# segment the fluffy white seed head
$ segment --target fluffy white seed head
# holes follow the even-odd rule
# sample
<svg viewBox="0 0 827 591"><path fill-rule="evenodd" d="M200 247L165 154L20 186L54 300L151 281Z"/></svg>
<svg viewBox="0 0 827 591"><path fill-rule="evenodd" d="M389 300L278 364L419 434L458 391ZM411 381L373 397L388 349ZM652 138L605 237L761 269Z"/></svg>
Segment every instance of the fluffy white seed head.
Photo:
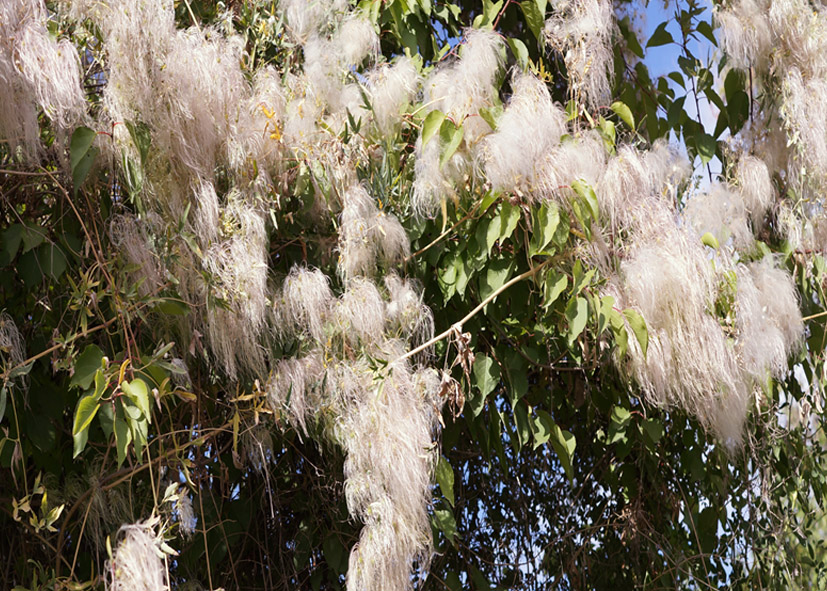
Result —
<svg viewBox="0 0 827 591"><path fill-rule="evenodd" d="M390 273L385 278L385 286L389 295L386 312L388 331L395 336L401 337L411 342L415 346L428 341L433 336L434 328L433 314L429 307L423 303L423 295L421 287L415 280L405 280L394 273Z"/></svg>
<svg viewBox="0 0 827 591"><path fill-rule="evenodd" d="M25 345L21 335L13 319L8 313L4 311L0 315L0 360L2 360L5 373L13 367L23 364L25 353Z"/></svg>
<svg viewBox="0 0 827 591"><path fill-rule="evenodd" d="M784 270L776 267L770 256L741 268L738 273L738 291L736 303L740 345L745 371L762 381L769 375L780 378L787 369L787 359L794 348L798 346L803 336L804 328L793 278Z"/></svg>
<svg viewBox="0 0 827 591"><path fill-rule="evenodd" d="M140 296L156 295L165 283L165 272L163 264L154 247L152 240L154 227L148 221L129 214L119 214L112 217L109 223L109 234L111 242L122 254L128 264L138 266L134 274Z"/></svg>
<svg viewBox="0 0 827 591"><path fill-rule="evenodd" d="M793 67L787 71L782 84L782 101L781 112L787 132L788 142L795 145L807 169L807 173L823 180L827 166L827 78L816 78L806 79L799 68Z"/></svg>
<svg viewBox="0 0 827 591"><path fill-rule="evenodd" d="M188 492L185 488L181 487L177 495L177 499L175 505L175 509L180 530L187 538L192 536L195 531L197 523L197 519L194 512L192 504L192 499Z"/></svg>
<svg viewBox="0 0 827 591"><path fill-rule="evenodd" d="M365 523L358 543L351 554L347 588L355 590L381 588L411 589L413 583L410 573L412 563L428 564L432 542L426 507L430 497L430 480L435 459L432 435L436 424L433 411L428 406L430 397L422 397L420 382L405 364L395 364L379 389L373 382L371 370L362 362L341 364L334 369L332 380L344 411L335 427L336 438L348 453L345 463L345 492L349 510ZM394 355L405 348L389 341L387 353Z"/></svg>
<svg viewBox="0 0 827 591"><path fill-rule="evenodd" d="M324 342L325 328L334 299L327 276L318 269L312 270L305 267L294 266L284 281L280 296L275 303L277 330L284 336L298 334L308 335L318 342Z"/></svg>
<svg viewBox="0 0 827 591"><path fill-rule="evenodd" d="M358 277L349 281L345 291L337 302L335 308L335 316L339 329L348 341L355 345L360 341L364 344L369 345L377 341L383 337L385 325L385 303L376 286L368 279Z"/></svg>
<svg viewBox="0 0 827 591"><path fill-rule="evenodd" d="M358 65L367 58L371 57L375 59L379 51L379 39L371 22L361 15L351 15L343 20L333 38L333 44L338 53L338 57L345 65Z"/></svg>
<svg viewBox="0 0 827 591"><path fill-rule="evenodd" d="M674 230L671 234L636 246L629 256L621 265L628 300L640 309L648 324L672 330L704 314L707 303L711 300L714 292L714 282L711 268L703 250L695 246L691 238L678 231Z"/></svg>
<svg viewBox="0 0 827 591"><path fill-rule="evenodd" d="M19 70L39 105L50 119L60 128L67 128L79 121L85 109L85 98L81 85L80 61L74 45L67 40L57 42L52 39L45 26L45 22L34 22L30 21L19 34L15 51Z"/></svg>
<svg viewBox="0 0 827 591"><path fill-rule="evenodd" d="M368 76L368 87L375 123L380 133L385 134L392 133L399 125L401 111L414 97L417 91L419 82L419 74L411 59L403 56L396 61L392 66L385 65L371 72Z"/></svg>
<svg viewBox="0 0 827 591"><path fill-rule="evenodd" d="M773 33L773 44L776 50L771 54L774 59L772 66L776 71L783 72L784 67L793 67L800 68L806 77L823 78L827 70L827 61L824 56L827 48L827 21L822 6L815 10L807 0L785 0L769 2L767 12Z"/></svg>
<svg viewBox="0 0 827 591"><path fill-rule="evenodd" d="M469 145L473 145L484 135L491 132L490 126L480 117L466 118L479 112L483 108L493 106L493 101L496 96L495 82L503 62L504 41L496 32L471 29L466 31L466 40L461 49L460 58L437 69L426 82L424 86L424 103L430 104L444 113L457 123L464 123L464 140Z"/></svg>
<svg viewBox="0 0 827 591"><path fill-rule="evenodd" d="M347 5L346 0L285 0L279 4L286 18L291 37L299 43L304 43L310 35L321 28L338 13L344 10Z"/></svg>
<svg viewBox="0 0 827 591"><path fill-rule="evenodd" d="M106 562L105 577L107 591L168 591L166 570L162 561L163 554L160 548L161 539L154 532L149 522L139 522L134 524L121 526L118 534L119 540L111 561Z"/></svg>
<svg viewBox="0 0 827 591"><path fill-rule="evenodd" d="M372 275L375 271L377 264L392 265L400 261L410 253L410 242L404 229L396 217L377 207L374 200L362 185L355 184L345 191L342 197L343 204L339 236L339 246L340 256L339 267L343 276L348 279L358 276Z"/></svg>
<svg viewBox="0 0 827 591"><path fill-rule="evenodd" d="M449 178L446 178L440 165L441 143L438 136L433 137L424 146L421 135L417 140L415 150L416 155L414 168L415 172L415 178L412 199L413 208L419 215L426 216L432 215L446 197L454 194L454 189Z"/></svg>
<svg viewBox="0 0 827 591"><path fill-rule="evenodd" d="M740 250L747 248L751 245L754 239L749 224L748 212L741 193L735 192L720 184L715 184L706 192L692 198L684 211L686 217L697 231L699 236L709 232L714 235L720 245L726 245L731 239L733 248Z"/></svg>
<svg viewBox="0 0 827 591"><path fill-rule="evenodd" d="M721 31L721 42L724 49L729 58L736 67L746 70L752 67L761 67L770 55L772 47L772 33L767 10L767 3L761 0L736 0L723 9L718 9L715 15Z"/></svg>
<svg viewBox="0 0 827 591"><path fill-rule="evenodd" d="M538 166L542 161L542 156L559 144L560 138L566 130L566 117L563 111L553 103L546 84L532 75L517 72L512 79L513 95L498 123L497 131L484 138L483 149L484 166L487 179L495 189L507 191L519 190L525 193L532 193L538 185Z"/></svg>
<svg viewBox="0 0 827 591"><path fill-rule="evenodd" d="M481 109L493 106L496 95L495 79L501 65L502 40L495 33L472 30L467 33L467 43L463 48L461 58L436 70L424 85L424 103L444 113L456 124L463 126L463 139L458 149L447 162L441 162L442 144L438 134L424 145L420 135L415 146L415 178L412 205L419 215L432 216L442 202L455 196L457 189L463 187L474 172L472 164L481 145L480 139L491 132L491 128L479 114Z"/></svg>
<svg viewBox="0 0 827 591"><path fill-rule="evenodd" d="M319 410L319 400L311 394L324 375L324 367L321 355L317 350L303 357L283 359L275 363L266 386L268 403L271 409L279 416L285 417L288 423L298 430L307 435L307 420Z"/></svg>
<svg viewBox="0 0 827 591"><path fill-rule="evenodd" d="M200 239L202 244L208 247L219 240L222 225L219 199L212 182L201 181L194 187L192 199L195 203L193 227L195 233Z"/></svg>
<svg viewBox="0 0 827 591"><path fill-rule="evenodd" d="M552 197L565 202L568 197L571 183L578 179L584 181L593 187L597 186L604 173L607 162L607 153L602 140L597 132L590 131L578 134L574 137L568 138L555 148L544 156L539 168L538 181L541 186L541 193L548 197Z"/></svg>
<svg viewBox="0 0 827 591"><path fill-rule="evenodd" d="M150 112L141 113L154 129L153 139L166 151L172 154L192 173L196 173L200 178L210 178L217 162L227 160L226 145L233 125L239 118L248 86L239 67L243 46L239 36L226 38L217 31L210 29L202 31L191 29L176 33L155 81L162 103Z"/></svg>
<svg viewBox="0 0 827 591"><path fill-rule="evenodd" d="M228 197L228 202L221 214L221 237L207 249L201 262L202 266L210 275L210 298L220 298L222 305L213 303L207 307L207 333L213 355L230 377L235 377L237 368L259 371L263 368L263 355L258 339L265 327L268 314L267 255L268 239L264 217L238 193L231 193Z"/></svg>
<svg viewBox="0 0 827 591"><path fill-rule="evenodd" d="M553 16L546 21L545 30L546 39L551 47L562 54L565 62L573 95L579 100L583 100L593 107L607 104L610 97L612 68L612 55L611 40L614 28L612 3L605 0L557 0L554 4L555 11Z"/></svg>
<svg viewBox="0 0 827 591"><path fill-rule="evenodd" d="M9 0L0 5L0 99L4 107L0 110L0 141L7 143L13 148L20 147L28 158L35 158L40 150L39 140L38 107L50 119L58 131L64 131L80 122L84 118L86 104L81 82L80 64L77 51L68 40L57 41L52 38L46 26L48 13L42 0Z"/></svg>
<svg viewBox="0 0 827 591"><path fill-rule="evenodd" d="M773 204L775 197L775 192L767 165L761 160L753 156L743 155L739 160L735 172L735 179L745 205L753 221L759 220Z"/></svg>
<svg viewBox="0 0 827 591"><path fill-rule="evenodd" d="M463 126L463 139L459 148L447 162L441 163L442 144L437 134L424 145L420 135L415 146L415 178L412 202L414 209L419 215L432 216L443 201L454 197L457 189L463 187L473 174L472 162L479 159L480 140L491 132L491 128L479 114L481 109L492 107L497 96L495 85L503 60L504 44L502 38L494 32L472 29L466 31L466 41L461 50L460 58L437 68L425 83L423 90L423 102L442 112L454 122Z"/></svg>

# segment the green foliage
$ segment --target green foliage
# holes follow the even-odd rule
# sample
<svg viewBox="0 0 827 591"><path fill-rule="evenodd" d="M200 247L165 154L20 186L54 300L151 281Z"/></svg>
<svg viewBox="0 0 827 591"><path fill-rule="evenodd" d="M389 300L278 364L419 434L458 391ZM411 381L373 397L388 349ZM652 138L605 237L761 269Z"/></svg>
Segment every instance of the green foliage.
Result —
<svg viewBox="0 0 827 591"><path fill-rule="evenodd" d="M808 344L795 365L816 390L808 391L794 376L767 383L749 423L746 449L731 454L680 409L654 409L644 404L622 365L630 347L654 348L645 317L599 293L605 279L578 259L600 218L601 196L584 180L565 188L572 210L517 194L498 194L470 180L436 220L412 214L413 143L439 142L443 169L469 139L468 125L434 109L423 117L414 104L403 128L390 137L372 138L352 116L345 133L370 147L357 174L403 222L413 253L403 268L421 282L438 334L465 318L459 337L437 343L435 356L457 388L447 387L440 455L433 477L439 492L429 513L438 551L422 589L824 588L825 572L824 504L827 482L821 408L810 408L816 428L781 422L824 387L826 264L788 252L773 234L767 246L794 271L808 324ZM147 167L156 166L148 128L142 122L124 122L136 150L114 170L100 165L103 138L87 127L77 127L68 144L68 170L56 158L35 169L0 144L0 308L15 320L27 344L22 366L0 348L0 515L3 588L103 589L104 540L115 537L120 525L157 511L169 526L173 586L194 582L217 589L342 588L360 525L347 517L342 452L316 432L306 436L267 407L262 375L231 382L212 365L200 335L172 342L199 310L184 302L179 278L167 276L157 294L142 291L105 230L111 212L142 213ZM720 140L746 126L753 106L744 74L700 61L688 41L701 37L716 45L711 12L691 1L655 29L643 49L629 20L618 23L616 101L598 113L571 111L579 126L598 128L612 151L623 142L649 143L673 135L703 164L726 159ZM543 75L556 101L568 100L564 65L543 48L543 25L553 9L545 0L458 2L364 0L358 4L382 32L383 55L419 55L427 69L449 52L466 25L495 28L509 40L508 64ZM321 164L309 158L291 170L290 182L269 197L269 263L283 277L296 262L316 266L335 279L333 245L338 220L319 221L314 208L332 184ZM286 69L298 49L284 45L281 18L258 2L233 2L234 26L247 37L247 60ZM653 81L643 58L672 43L681 50L675 70ZM196 2L176 6L179 27L218 19L214 3ZM185 536L182 510L164 490L175 485L192 497L198 531ZM193 243L180 219L178 234L163 237L159 256L179 260ZM717 126L710 134L685 105L701 99L719 107ZM495 104L478 115L495 129L503 108ZM92 32L68 31L61 33L94 47ZM292 356L291 345L273 344L273 355ZM710 233L702 242L716 251L720 246ZM188 372L174 362L186 357Z"/></svg>

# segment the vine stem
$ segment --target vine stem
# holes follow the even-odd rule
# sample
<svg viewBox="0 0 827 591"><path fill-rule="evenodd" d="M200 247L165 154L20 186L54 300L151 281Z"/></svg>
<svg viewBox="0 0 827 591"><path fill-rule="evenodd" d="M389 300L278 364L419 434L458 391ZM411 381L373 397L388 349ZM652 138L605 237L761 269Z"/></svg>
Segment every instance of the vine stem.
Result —
<svg viewBox="0 0 827 591"><path fill-rule="evenodd" d="M469 219L475 214L481 203L477 203L466 215L448 229L444 231L427 245L405 258L404 261L406 263L428 250L454 231L463 223Z"/></svg>
<svg viewBox="0 0 827 591"><path fill-rule="evenodd" d="M133 467L127 467L119 470L100 480L98 486L102 492L113 488L128 479L133 477L147 468L151 469L153 464L159 464L194 445L202 445L219 433L228 430L232 425L231 421L178 447L174 448L148 461ZM60 561L64 544L64 535L70 519L79 508L94 493L94 488L90 487L77 498L69 510L65 514L57 535L56 549L55 579L60 577ZM80 543L79 539L76 543Z"/></svg>
<svg viewBox="0 0 827 591"><path fill-rule="evenodd" d="M427 342L419 346L396 359L394 363L407 359L423 351L456 332L461 332L462 325L464 324L478 313L488 304L500 294L513 285L536 274L555 259L549 258L535 267L513 278L504 284L487 297L476 307L458 322L452 325L447 330L431 339Z"/></svg>
<svg viewBox="0 0 827 591"><path fill-rule="evenodd" d="M101 324L77 333L71 336L65 341L54 345L32 356L12 367L0 375L0 381L6 381L13 371L26 366L43 357L55 351L70 345L75 341L81 338L103 329L107 328L120 319L120 316L115 316ZM145 302L139 302L138 304L125 307L125 311L129 312L134 310L138 310L148 304ZM155 296L166 287L162 286L149 295Z"/></svg>

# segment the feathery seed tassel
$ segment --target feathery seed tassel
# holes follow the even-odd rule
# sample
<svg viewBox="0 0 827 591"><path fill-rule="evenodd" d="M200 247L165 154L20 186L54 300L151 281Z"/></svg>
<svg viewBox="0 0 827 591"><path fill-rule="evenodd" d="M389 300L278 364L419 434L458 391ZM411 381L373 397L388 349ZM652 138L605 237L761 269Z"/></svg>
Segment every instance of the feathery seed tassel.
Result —
<svg viewBox="0 0 827 591"><path fill-rule="evenodd" d="M160 546L161 540L154 534L154 519L122 526L118 533L120 540L115 550L111 561L108 561L105 567L105 579L107 591L168 591L167 574L161 557L163 556Z"/></svg>

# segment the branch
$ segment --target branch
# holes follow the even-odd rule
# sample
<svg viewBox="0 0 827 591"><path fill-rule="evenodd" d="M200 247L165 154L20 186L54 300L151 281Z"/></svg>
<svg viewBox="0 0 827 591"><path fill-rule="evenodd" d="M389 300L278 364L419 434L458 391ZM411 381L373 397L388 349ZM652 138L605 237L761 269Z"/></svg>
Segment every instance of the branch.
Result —
<svg viewBox="0 0 827 591"><path fill-rule="evenodd" d="M478 201L473 208L469 212L453 225L438 236L426 246L413 253L404 259L405 264L429 249L453 232L463 223L472 217L476 212L480 205ZM480 217L484 216L498 201L494 201L489 207Z"/></svg>
<svg viewBox="0 0 827 591"><path fill-rule="evenodd" d="M423 351L457 331L461 331L463 325L480 311L489 303L499 295L511 286L527 278L532 277L554 260L553 258L549 258L537 266L508 281L483 300L480 304L459 321L442 333L434 337L427 342L408 352L395 360L394 363L407 359Z"/></svg>

